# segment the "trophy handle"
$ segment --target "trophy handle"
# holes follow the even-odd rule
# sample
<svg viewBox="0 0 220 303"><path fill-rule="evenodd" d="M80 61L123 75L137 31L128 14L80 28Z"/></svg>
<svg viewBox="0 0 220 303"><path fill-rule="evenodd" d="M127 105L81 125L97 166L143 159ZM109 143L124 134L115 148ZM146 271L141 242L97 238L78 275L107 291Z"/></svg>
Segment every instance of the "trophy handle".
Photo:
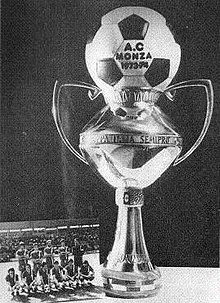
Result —
<svg viewBox="0 0 220 303"><path fill-rule="evenodd" d="M171 93L172 90L188 87L200 86L204 87L206 91L207 101L207 106L206 115L203 127L201 132L198 138L191 148L183 155L181 157L177 157L177 158L174 162L174 166L180 163L186 159L199 145L202 141L208 129L210 123L213 110L213 101L214 97L213 88L210 80L206 79L198 79L194 80L190 80L175 84L167 88L164 92L167 97L171 100L173 101L173 96Z"/></svg>
<svg viewBox="0 0 220 303"><path fill-rule="evenodd" d="M59 98L61 90L64 87L79 87L88 89L88 95L90 99L90 100L94 100L101 92L101 90L97 87L90 84L79 81L75 81L74 83L69 84L65 84L61 82L56 81L54 86L53 95L52 113L57 129L62 140L69 150L78 158L83 162L88 165L88 163L84 157L74 148L67 138L63 129L60 116L59 105Z"/></svg>

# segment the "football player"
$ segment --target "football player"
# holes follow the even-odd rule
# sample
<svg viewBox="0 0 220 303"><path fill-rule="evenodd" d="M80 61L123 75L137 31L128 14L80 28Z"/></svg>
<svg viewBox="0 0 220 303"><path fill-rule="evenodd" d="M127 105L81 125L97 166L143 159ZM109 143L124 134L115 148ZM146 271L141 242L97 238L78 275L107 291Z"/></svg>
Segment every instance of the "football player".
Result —
<svg viewBox="0 0 220 303"><path fill-rule="evenodd" d="M18 274L15 273L15 269L14 268L10 268L8 271L8 273L5 279L8 285L8 289L11 293L14 297L14 295L18 295L19 293L19 287L20 289L19 283L19 279Z"/></svg>
<svg viewBox="0 0 220 303"><path fill-rule="evenodd" d="M68 248L69 247L65 246L65 242L62 238L61 243L61 245L58 250L59 255L60 259L60 263L61 267L65 267L67 265L68 257Z"/></svg>
<svg viewBox="0 0 220 303"><path fill-rule="evenodd" d="M31 250L30 257L31 261L32 259L33 265L33 277L35 278L37 277L37 273L41 265L43 256L42 252L38 249L38 244L36 243L34 243L34 248L32 252Z"/></svg>
<svg viewBox="0 0 220 303"><path fill-rule="evenodd" d="M56 261L54 262L54 266L51 270L51 274L52 282L55 286L57 289L61 289L64 288L64 280L65 282L64 272L63 268L60 266L58 261Z"/></svg>
<svg viewBox="0 0 220 303"><path fill-rule="evenodd" d="M43 262L38 272L39 274L39 284L42 288L42 289L45 293L49 293L50 291L50 275L49 270L47 266L47 263L45 262Z"/></svg>
<svg viewBox="0 0 220 303"><path fill-rule="evenodd" d="M54 257L54 251L51 240L48 240L47 243L46 247L44 249L44 255L45 261L49 270L53 267Z"/></svg>
<svg viewBox="0 0 220 303"><path fill-rule="evenodd" d="M86 260L85 260L82 265L79 271L79 280L80 280L82 285L91 285L91 282L94 278L94 272L93 268L88 264L90 263Z"/></svg>
<svg viewBox="0 0 220 303"><path fill-rule="evenodd" d="M20 276L22 277L22 273L25 271L28 259L28 252L25 248L24 242L21 242L19 243L20 247L17 251L16 253L16 257L18 260L19 266L18 268L20 272Z"/></svg>

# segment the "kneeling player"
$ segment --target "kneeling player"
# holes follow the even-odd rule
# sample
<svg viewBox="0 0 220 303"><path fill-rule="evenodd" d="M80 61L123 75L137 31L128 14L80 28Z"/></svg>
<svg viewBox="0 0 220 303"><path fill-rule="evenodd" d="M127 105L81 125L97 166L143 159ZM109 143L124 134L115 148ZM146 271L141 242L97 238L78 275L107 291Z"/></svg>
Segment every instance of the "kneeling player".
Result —
<svg viewBox="0 0 220 303"><path fill-rule="evenodd" d="M74 260L70 259L64 269L66 282L66 285L72 287L76 284L74 283L78 281L77 280L78 273L75 272L75 266L73 265L73 261Z"/></svg>
<svg viewBox="0 0 220 303"><path fill-rule="evenodd" d="M80 280L82 285L86 285L90 284L91 286L91 283L90 283L94 278L94 271L92 267L90 266L88 261L86 260L85 260L82 265L79 271L79 280Z"/></svg>
<svg viewBox="0 0 220 303"><path fill-rule="evenodd" d="M27 263L25 271L22 274L22 282L23 290L26 292L30 293L31 290L35 291L36 289L36 283L33 278L31 268L32 267L28 264Z"/></svg>
<svg viewBox="0 0 220 303"><path fill-rule="evenodd" d="M19 281L18 274L16 274L14 268L10 268L8 271L8 273L5 279L8 284L8 289L11 293L14 297L14 295L18 295L19 293Z"/></svg>
<svg viewBox="0 0 220 303"><path fill-rule="evenodd" d="M61 289L64 287L64 282L65 280L63 272L65 271L63 269L60 265L59 267L59 262L57 261L54 262L54 266L51 270L52 283L53 283L56 288Z"/></svg>

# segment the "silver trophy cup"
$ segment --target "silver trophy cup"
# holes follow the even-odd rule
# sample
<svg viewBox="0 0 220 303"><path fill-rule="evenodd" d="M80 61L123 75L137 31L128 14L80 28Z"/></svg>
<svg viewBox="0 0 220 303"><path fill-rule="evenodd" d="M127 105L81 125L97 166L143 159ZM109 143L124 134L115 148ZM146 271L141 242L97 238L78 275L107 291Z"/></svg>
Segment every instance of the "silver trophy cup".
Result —
<svg viewBox="0 0 220 303"><path fill-rule="evenodd" d="M151 185L172 165L177 165L187 158L196 149L203 139L208 129L212 113L213 103L213 92L211 82L205 79L190 80L169 86L178 69L180 61L180 46L176 43L170 30L166 25L166 20L158 13L150 9L141 7L123 7L112 11L102 18L102 24L92 41L86 46L86 61L89 72L97 86L81 82L68 83L56 81L53 96L53 115L59 134L69 150L116 190L115 199L118 209L117 225L113 247L102 267L103 284L106 295L125 298L145 297L155 295L161 287L160 272L158 268L151 263L144 239L142 223L141 208L144 203L143 189ZM191 87L205 88L207 104L204 123L201 132L192 147L182 155L181 152L184 145L184 139L168 117L159 106L158 101L162 97L171 102L178 102L175 97L175 91ZM61 114L64 107L70 110L74 107L75 100L70 97L66 98L63 92L80 88L88 91L89 99L93 101L102 93L106 105L84 126L79 136L79 152L69 138L74 129L65 128L65 116ZM82 107L82 113L74 113L76 121L88 109ZM62 107L65 102L70 105Z"/></svg>

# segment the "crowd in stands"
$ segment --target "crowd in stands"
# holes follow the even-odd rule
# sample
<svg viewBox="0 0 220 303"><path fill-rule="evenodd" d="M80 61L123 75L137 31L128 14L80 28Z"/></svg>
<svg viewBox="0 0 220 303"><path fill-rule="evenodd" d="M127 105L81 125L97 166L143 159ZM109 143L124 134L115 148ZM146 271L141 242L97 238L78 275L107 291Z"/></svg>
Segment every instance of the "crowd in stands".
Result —
<svg viewBox="0 0 220 303"><path fill-rule="evenodd" d="M71 254L74 244L74 239L78 239L85 252L90 252L95 250L99 250L99 231L98 227L91 227L87 228L83 228L71 229L70 228L58 230L51 232L46 231L42 232L19 232L11 234L0 234L0 262L9 260L16 257L16 251L18 250L20 241L25 243L25 248L29 251L31 251L35 242L41 251L43 251L45 247L48 240L51 240L55 251L58 253L59 248L61 239L63 239L68 247Z"/></svg>

